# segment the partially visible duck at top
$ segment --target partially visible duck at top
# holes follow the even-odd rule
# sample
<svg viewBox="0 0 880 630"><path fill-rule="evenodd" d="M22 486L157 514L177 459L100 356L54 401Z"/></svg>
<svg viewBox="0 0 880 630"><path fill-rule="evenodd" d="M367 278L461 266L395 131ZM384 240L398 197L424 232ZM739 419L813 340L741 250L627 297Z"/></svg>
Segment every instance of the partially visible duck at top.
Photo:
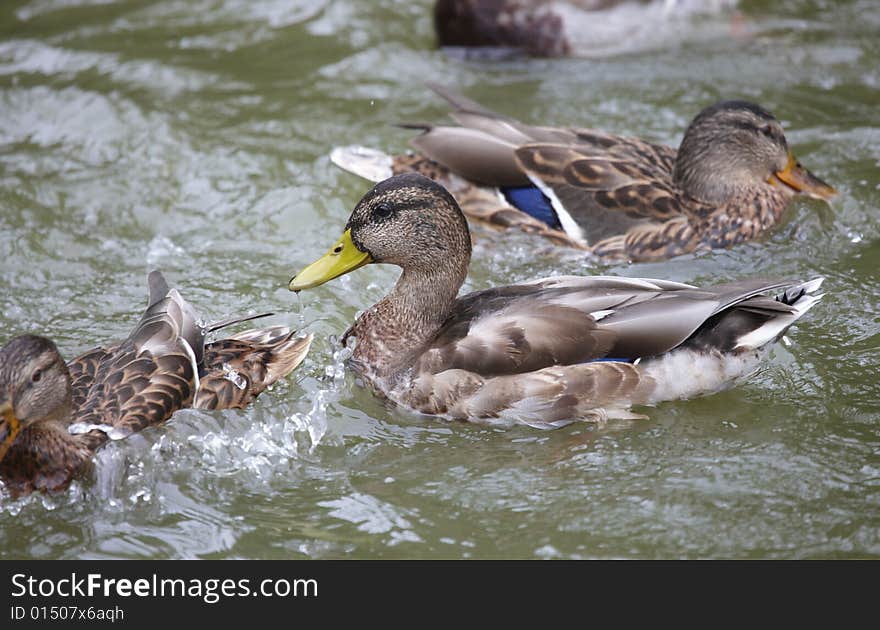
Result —
<svg viewBox="0 0 880 630"><path fill-rule="evenodd" d="M764 107L740 100L723 101L707 107L696 116L686 130L678 150L634 137L620 136L591 129L530 126L490 110L445 88L430 86L454 106L451 116L460 126L404 125L424 131L410 142L417 153L393 156L359 146L338 147L330 156L338 166L376 182L395 174L415 170L439 182L453 194L468 218L541 234L560 244L587 250L605 260L657 261L692 252L727 247L756 238L778 224L795 193L828 200L836 191L801 165L789 147L780 122Z"/></svg>
<svg viewBox="0 0 880 630"><path fill-rule="evenodd" d="M438 45L458 56L489 58L522 54L538 57L559 57L563 56L600 57L667 47L702 38L714 41L723 36L740 36L744 34L742 17L734 11L736 0L437 0L434 9L434 24ZM711 16L721 16L719 20L705 20Z"/></svg>
<svg viewBox="0 0 880 630"><path fill-rule="evenodd" d="M182 298L176 289L169 289L161 273L156 270L149 275L149 305L137 325L125 340L91 350L66 363L52 340L28 333L9 340L0 350L0 480L13 495L36 491L59 491L91 469L91 457L109 441L124 438L147 427L167 421L176 410L190 407L213 410L245 407L271 384L286 376L302 362L309 349L313 336L298 337L284 325L246 331L205 344L206 333L253 317L235 319L204 327L193 307Z"/></svg>
<svg viewBox="0 0 880 630"><path fill-rule="evenodd" d="M806 281L749 279L704 288L656 279L591 276L558 276L458 295L468 271L472 248L467 222L454 198L441 186L417 173L397 175L373 187L355 207L341 237L326 254L291 278L291 291L308 290L371 263L396 265L402 270L395 286L379 301L360 315L344 335L343 343L356 339L349 364L378 392L403 407L444 418L503 424L521 423L549 429L577 421L604 422L610 418L640 418L629 407L712 393L757 370L775 341L820 300L821 277Z"/></svg>

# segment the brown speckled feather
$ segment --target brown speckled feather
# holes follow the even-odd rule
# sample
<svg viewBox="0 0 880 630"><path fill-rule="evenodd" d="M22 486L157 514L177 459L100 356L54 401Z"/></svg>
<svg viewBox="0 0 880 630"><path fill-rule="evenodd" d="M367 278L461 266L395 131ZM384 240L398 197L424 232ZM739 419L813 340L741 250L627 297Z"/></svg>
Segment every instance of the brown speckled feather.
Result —
<svg viewBox="0 0 880 630"><path fill-rule="evenodd" d="M205 349L205 368L199 391L193 406L197 408L213 409L243 408L275 381L293 371L304 360L314 336L295 337L296 332L283 327L249 331L208 344Z"/></svg>
<svg viewBox="0 0 880 630"><path fill-rule="evenodd" d="M75 423L112 426L114 439L120 439L166 420L178 409L190 406L195 392L196 360L201 355L204 337L194 311L175 290L169 290L158 271L150 275L151 303L141 320L126 340L100 357L84 400L74 411ZM110 439L106 430L93 430L79 438L94 450ZM164 291L165 296L156 295Z"/></svg>
<svg viewBox="0 0 880 630"><path fill-rule="evenodd" d="M654 162L644 159L645 155L656 156L664 153L661 148L631 139L620 138L620 143L608 148L606 155L596 151L594 146L569 146L557 144L528 144L518 148L515 153L524 170L550 188L576 224L580 227L584 241L594 247L602 241L638 228L654 228L668 221L687 217L687 210L680 196L671 184L671 166L666 161ZM643 144L644 151L632 150L635 144Z"/></svg>
<svg viewBox="0 0 880 630"><path fill-rule="evenodd" d="M72 480L89 472L91 468L91 457L95 451L88 445L89 440L78 439L86 436L71 436L64 428L56 423L40 423L28 427L22 430L13 446L0 463L0 477L6 487L16 496L34 491L53 491L65 488Z"/></svg>
<svg viewBox="0 0 880 630"><path fill-rule="evenodd" d="M73 408L79 408L84 404L99 367L104 361L116 351L116 347L108 349L97 348L75 358L68 363L71 379Z"/></svg>

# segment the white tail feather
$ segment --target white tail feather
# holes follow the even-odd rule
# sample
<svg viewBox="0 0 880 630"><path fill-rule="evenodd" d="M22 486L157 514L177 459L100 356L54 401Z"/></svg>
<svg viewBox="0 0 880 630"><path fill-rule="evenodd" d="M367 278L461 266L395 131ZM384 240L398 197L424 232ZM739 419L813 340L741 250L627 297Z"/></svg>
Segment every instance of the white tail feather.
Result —
<svg viewBox="0 0 880 630"><path fill-rule="evenodd" d="M803 290L804 294L791 304L795 312L788 314L782 314L770 320L763 325L740 338L737 343L736 349L756 349L775 340L790 326L820 301L824 294L814 294L821 286L824 279L820 277L792 287L786 290L786 294Z"/></svg>
<svg viewBox="0 0 880 630"><path fill-rule="evenodd" d="M356 145L337 147L330 152L330 160L339 167L375 183L380 182L392 176L392 157L378 150Z"/></svg>

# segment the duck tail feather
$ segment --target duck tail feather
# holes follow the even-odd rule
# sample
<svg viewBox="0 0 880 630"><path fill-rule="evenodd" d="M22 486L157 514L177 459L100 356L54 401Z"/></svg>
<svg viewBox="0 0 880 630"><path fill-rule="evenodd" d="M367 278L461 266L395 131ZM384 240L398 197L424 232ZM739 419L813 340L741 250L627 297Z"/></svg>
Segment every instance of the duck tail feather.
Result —
<svg viewBox="0 0 880 630"><path fill-rule="evenodd" d="M489 109L446 86L433 82L426 82L426 86L452 105L456 111L476 114L493 118L506 120L508 117L502 115Z"/></svg>
<svg viewBox="0 0 880 630"><path fill-rule="evenodd" d="M767 320L764 324L742 336L738 339L735 348L740 349L759 348L777 340L785 333L787 329L805 314L823 298L825 294L817 293L825 278L819 277L809 281L788 287L784 292L777 296L776 300L791 307L791 312L781 313Z"/></svg>
<svg viewBox="0 0 880 630"><path fill-rule="evenodd" d="M160 270L152 270L148 276L149 298L148 308L166 297L170 290L169 286Z"/></svg>
<svg viewBox="0 0 880 630"><path fill-rule="evenodd" d="M376 183L383 181L393 175L393 159L390 155L378 150L356 145L335 147L330 154L330 160L338 167L361 177L369 181Z"/></svg>

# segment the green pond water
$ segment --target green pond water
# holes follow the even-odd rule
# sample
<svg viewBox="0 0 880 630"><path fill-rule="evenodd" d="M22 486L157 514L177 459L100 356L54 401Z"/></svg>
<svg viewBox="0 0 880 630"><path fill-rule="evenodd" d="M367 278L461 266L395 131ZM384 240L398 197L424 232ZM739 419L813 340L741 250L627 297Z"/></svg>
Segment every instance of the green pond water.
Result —
<svg viewBox="0 0 880 630"><path fill-rule="evenodd" d="M66 357L128 334L145 303L147 271L158 267L209 320L257 309L277 311L271 321L316 333L312 352L298 371L243 412L180 411L171 422L101 450L94 477L55 497L0 498L0 558L880 558L880 102L880 5L873 1L742 3L736 28L724 16L693 24L698 35L683 43L591 59L462 61L435 49L429 1L184 0L5 0L0 12L0 342L25 331L52 336ZM452 86L486 105L530 122L594 127L677 145L687 121L701 108L721 98L748 98L778 115L800 160L841 192L831 206L801 198L793 204L786 223L760 242L660 264L600 265L520 234L478 233L467 291L561 273L632 275L698 283L721 282L747 276L826 277L826 295L750 381L714 396L645 409L649 421L572 426L549 432L523 427L502 429L424 418L385 406L344 371L331 339L392 285L397 270L375 265L296 297L286 289L289 277L332 245L367 183L334 167L327 158L332 146L355 143L401 152L412 134L389 123L445 120L446 105L423 85L427 79Z"/></svg>

